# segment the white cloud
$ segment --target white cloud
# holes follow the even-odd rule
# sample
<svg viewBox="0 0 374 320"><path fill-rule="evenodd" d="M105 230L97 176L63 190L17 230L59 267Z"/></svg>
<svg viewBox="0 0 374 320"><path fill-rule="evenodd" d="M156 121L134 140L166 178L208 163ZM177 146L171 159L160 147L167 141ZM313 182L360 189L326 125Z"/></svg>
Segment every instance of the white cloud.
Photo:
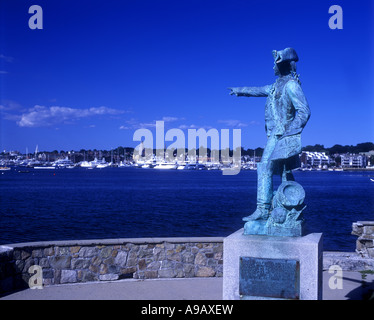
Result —
<svg viewBox="0 0 374 320"><path fill-rule="evenodd" d="M102 106L100 107L94 107L86 109L80 109L65 107L56 106L48 107L37 105L30 109L25 113L22 114L19 121L16 123L21 127L38 127L54 125L58 123L65 123L71 121L77 120L83 118L101 115L116 115L124 113L125 111L110 108Z"/></svg>
<svg viewBox="0 0 374 320"><path fill-rule="evenodd" d="M19 121L21 117L20 114L24 110L23 108L18 102L10 100L3 100L1 106L0 104L0 109L2 112L2 118L6 120L15 121Z"/></svg>
<svg viewBox="0 0 374 320"><path fill-rule="evenodd" d="M246 127L249 125L245 123L244 123L239 120L235 120L229 119L231 120L218 120L218 123L221 123L229 127L235 127L237 128Z"/></svg>
<svg viewBox="0 0 374 320"><path fill-rule="evenodd" d="M0 59L1 59L7 62L11 62L10 63L14 61L14 58L9 56L6 56L2 54L0 54Z"/></svg>
<svg viewBox="0 0 374 320"><path fill-rule="evenodd" d="M251 121L250 121L249 125L261 125L261 123L257 121L253 120Z"/></svg>
<svg viewBox="0 0 374 320"><path fill-rule="evenodd" d="M193 124L189 125L182 124L184 125L180 125L179 128L180 129L184 129L182 130L187 129L196 129L197 127L197 126Z"/></svg>
<svg viewBox="0 0 374 320"><path fill-rule="evenodd" d="M155 128L156 126L156 121L164 121L165 123L169 122L173 122L177 121L184 120L184 118L173 117L169 116L165 116L160 119L162 120L155 120L151 122L140 122L137 120L133 118L130 119L125 121L125 124L120 126L119 129L122 130L134 130L142 128Z"/></svg>
<svg viewBox="0 0 374 320"><path fill-rule="evenodd" d="M23 109L21 105L17 102L12 100L3 100L2 103L2 105L0 105L0 109L2 110L11 111L21 111Z"/></svg>
<svg viewBox="0 0 374 320"><path fill-rule="evenodd" d="M183 120L183 118L172 117L168 116L170 117L164 117L163 116L162 121L167 122L172 122L180 120Z"/></svg>

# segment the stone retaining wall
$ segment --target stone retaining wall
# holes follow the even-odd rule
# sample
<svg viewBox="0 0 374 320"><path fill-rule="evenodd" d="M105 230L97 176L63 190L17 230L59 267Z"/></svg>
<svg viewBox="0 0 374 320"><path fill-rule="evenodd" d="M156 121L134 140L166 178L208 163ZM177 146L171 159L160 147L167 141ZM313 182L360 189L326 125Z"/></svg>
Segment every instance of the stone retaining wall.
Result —
<svg viewBox="0 0 374 320"><path fill-rule="evenodd" d="M356 252L364 258L374 258L374 221L359 221L352 224L352 234L358 236L356 243Z"/></svg>
<svg viewBox="0 0 374 320"><path fill-rule="evenodd" d="M77 241L40 242L0 246L0 293L8 292L29 287L28 283L31 275L28 271L31 265L37 265L41 267L43 277L43 285L48 285L95 281L104 281L131 278L137 279L199 277L221 277L223 272L223 238L144 238L140 239L121 239L111 240Z"/></svg>
<svg viewBox="0 0 374 320"><path fill-rule="evenodd" d="M29 287L29 280L32 275L28 272L31 265L39 265L42 271L43 285L49 285L95 281L110 281L131 278L137 279L199 277L223 277L223 237L209 238L151 238L67 241L22 243L11 245L0 246L0 295L9 292ZM353 271L374 270L374 221L360 221L352 224L353 229L352 233L358 236L356 252L324 252L323 263L324 270L328 270L331 265L338 265L344 270Z"/></svg>

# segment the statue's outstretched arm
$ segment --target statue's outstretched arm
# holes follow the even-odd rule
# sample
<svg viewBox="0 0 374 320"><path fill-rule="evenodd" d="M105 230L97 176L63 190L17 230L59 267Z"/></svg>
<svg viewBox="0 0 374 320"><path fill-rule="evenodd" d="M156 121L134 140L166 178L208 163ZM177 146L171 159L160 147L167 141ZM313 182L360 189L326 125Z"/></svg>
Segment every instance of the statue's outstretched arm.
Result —
<svg viewBox="0 0 374 320"><path fill-rule="evenodd" d="M295 81L289 81L286 86L286 91L288 95L291 100L296 112L294 120L291 123L288 128L286 128L285 136L293 135L301 133L306 124L310 118L311 114L308 103L306 99L300 84Z"/></svg>
<svg viewBox="0 0 374 320"><path fill-rule="evenodd" d="M227 88L231 90L230 95L242 96L251 97L267 97L269 94L271 88L271 84L267 86L259 87L245 87Z"/></svg>

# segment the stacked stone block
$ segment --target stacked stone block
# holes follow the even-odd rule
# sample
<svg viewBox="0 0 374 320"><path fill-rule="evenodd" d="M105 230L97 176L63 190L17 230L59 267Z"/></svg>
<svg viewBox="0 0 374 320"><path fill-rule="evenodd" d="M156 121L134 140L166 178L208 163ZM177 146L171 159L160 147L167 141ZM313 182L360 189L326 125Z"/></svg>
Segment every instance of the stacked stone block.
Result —
<svg viewBox="0 0 374 320"><path fill-rule="evenodd" d="M356 252L364 258L374 258L374 221L359 221L352 224L352 234L358 236L356 243Z"/></svg>
<svg viewBox="0 0 374 320"><path fill-rule="evenodd" d="M175 240L168 238L157 240L151 239L138 239L131 241L117 240L112 243L108 240L89 244L79 243L60 242L56 245L52 243L34 243L4 247L0 256L0 293L27 287L30 276L29 269L33 264L42 267L43 285L49 285L97 281L111 281L129 278L140 279L167 278L214 277L221 277L223 272L223 238L192 238Z"/></svg>

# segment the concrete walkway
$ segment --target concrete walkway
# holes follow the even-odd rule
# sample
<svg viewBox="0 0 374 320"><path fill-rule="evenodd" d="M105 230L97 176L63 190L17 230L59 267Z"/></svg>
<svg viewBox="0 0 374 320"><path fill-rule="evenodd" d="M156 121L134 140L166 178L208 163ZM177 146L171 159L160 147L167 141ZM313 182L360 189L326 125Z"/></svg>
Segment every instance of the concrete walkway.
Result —
<svg viewBox="0 0 374 320"><path fill-rule="evenodd" d="M131 279L109 282L98 282L75 284L70 284L49 286L42 289L28 289L11 294L0 298L0 300L222 300L222 278L190 278L188 279L169 279L137 280ZM323 300L357 300L370 299L374 300L374 274L368 274L363 277L362 273L343 271L343 277L342 288L330 289L329 282L339 286L339 280L330 279L333 275L324 270L323 277Z"/></svg>

